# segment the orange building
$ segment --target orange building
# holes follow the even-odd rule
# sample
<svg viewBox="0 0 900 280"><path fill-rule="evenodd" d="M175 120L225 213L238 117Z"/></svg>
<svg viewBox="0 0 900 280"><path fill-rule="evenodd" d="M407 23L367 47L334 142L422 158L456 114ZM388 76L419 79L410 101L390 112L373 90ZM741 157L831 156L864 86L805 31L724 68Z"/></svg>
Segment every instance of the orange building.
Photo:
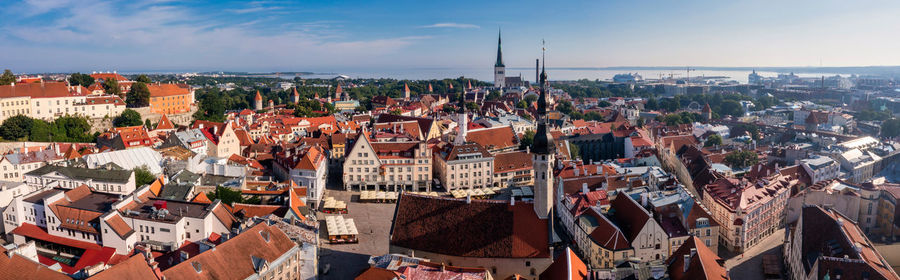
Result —
<svg viewBox="0 0 900 280"><path fill-rule="evenodd" d="M161 114L175 114L189 112L191 104L194 102L193 95L189 86L185 84L147 84L150 94L150 98L149 103L151 112Z"/></svg>

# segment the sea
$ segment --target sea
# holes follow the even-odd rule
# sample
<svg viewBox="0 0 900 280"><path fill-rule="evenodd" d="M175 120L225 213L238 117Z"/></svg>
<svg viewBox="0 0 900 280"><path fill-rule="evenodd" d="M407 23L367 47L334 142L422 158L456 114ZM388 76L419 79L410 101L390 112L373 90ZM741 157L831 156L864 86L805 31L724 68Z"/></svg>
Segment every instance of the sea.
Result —
<svg viewBox="0 0 900 280"><path fill-rule="evenodd" d="M693 79L697 77L705 77L717 80L747 83L749 75L753 70L723 70L699 69L688 72L685 68L673 68L669 69L659 68L648 69L644 68L614 68L547 68L548 77L553 81L586 79L591 80L612 80L614 75L628 73L635 73L646 79L670 78L683 79L689 75ZM493 82L493 69L489 67L483 68L423 68L362 70L342 72L338 71L316 72L309 74L299 75L305 78L334 78L340 75L347 76L351 78L384 78L416 80L426 80L465 77L489 82ZM506 76L521 76L524 80L535 81L535 68L507 68ZM816 78L838 75L849 77L850 73L838 73L794 72L794 74L802 78ZM757 71L758 74L764 77L775 77L779 74L786 74L790 72ZM273 77L279 77L291 80L296 75L269 75Z"/></svg>

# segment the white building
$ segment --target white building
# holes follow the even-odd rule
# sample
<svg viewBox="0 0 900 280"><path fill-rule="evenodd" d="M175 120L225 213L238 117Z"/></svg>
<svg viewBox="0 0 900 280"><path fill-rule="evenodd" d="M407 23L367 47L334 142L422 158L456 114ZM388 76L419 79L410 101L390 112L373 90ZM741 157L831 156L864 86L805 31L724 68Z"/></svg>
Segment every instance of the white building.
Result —
<svg viewBox="0 0 900 280"><path fill-rule="evenodd" d="M872 178L874 174L874 168L876 163L882 159L878 156L870 152L863 152L859 149L855 148L839 154L838 153L837 158L840 162L842 168L848 172L846 179L850 182L856 184L865 182Z"/></svg>
<svg viewBox="0 0 900 280"><path fill-rule="evenodd" d="M136 189L134 172L131 170L119 170L91 169L76 167L69 167L53 165L47 165L25 174L25 182L30 186L43 189L46 188L56 188L73 189L82 185L86 185L97 191L101 192L125 195L130 194Z"/></svg>
<svg viewBox="0 0 900 280"><path fill-rule="evenodd" d="M273 166L275 175L280 179L285 180L289 179L298 185L307 187L307 200L309 200L314 208L322 198L326 185L328 173L328 167L326 153L319 147L315 147L303 146L305 147L292 148L276 154Z"/></svg>
<svg viewBox="0 0 900 280"><path fill-rule="evenodd" d="M840 171L840 166L837 161L825 156L817 156L810 158L801 160L801 164L811 178L811 185L821 181L837 178Z"/></svg>

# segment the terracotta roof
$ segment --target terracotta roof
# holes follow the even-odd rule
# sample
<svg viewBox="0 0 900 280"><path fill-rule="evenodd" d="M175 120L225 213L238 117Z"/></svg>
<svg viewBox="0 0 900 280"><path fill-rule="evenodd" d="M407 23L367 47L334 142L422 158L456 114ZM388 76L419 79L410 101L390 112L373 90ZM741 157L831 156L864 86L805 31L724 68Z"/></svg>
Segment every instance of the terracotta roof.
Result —
<svg viewBox="0 0 900 280"><path fill-rule="evenodd" d="M241 128L242 129L235 129L234 132L240 143L240 146L249 146L256 143L252 140L252 139L247 131Z"/></svg>
<svg viewBox="0 0 900 280"><path fill-rule="evenodd" d="M190 94L189 88L186 88L177 84L152 84L146 84L150 92L150 97L159 97L168 96L185 95Z"/></svg>
<svg viewBox="0 0 900 280"><path fill-rule="evenodd" d="M118 235L123 239L126 239L130 234L134 232L133 228L130 227L118 213L113 214L107 219L105 221L110 228Z"/></svg>
<svg viewBox="0 0 900 280"><path fill-rule="evenodd" d="M531 155L523 151L518 151L514 152L500 153L494 155L494 173L500 173L532 169L533 165L533 160Z"/></svg>
<svg viewBox="0 0 900 280"><path fill-rule="evenodd" d="M72 96L77 94L70 92L66 84L62 82L45 82L43 83L33 83L9 85L4 85L0 86L0 98L21 97L28 96L32 98L52 98Z"/></svg>
<svg viewBox="0 0 900 280"><path fill-rule="evenodd" d="M291 211L293 211L295 216L304 221L306 218L300 208L302 207L306 207L306 204L300 199L307 194L300 195L301 188L296 188L293 186L297 185L291 180L291 186L289 189L289 198L288 205Z"/></svg>
<svg viewBox="0 0 900 280"><path fill-rule="evenodd" d="M587 279L588 275L588 269L582 260L568 247L566 247L563 253L545 270L540 274L539 279L554 280L580 280Z"/></svg>
<svg viewBox="0 0 900 280"><path fill-rule="evenodd" d="M55 271L40 263L31 260L19 254L9 254L5 248L0 247L0 279L33 280L68 280L72 279L65 274Z"/></svg>
<svg viewBox="0 0 900 280"><path fill-rule="evenodd" d="M212 213L216 216L218 220L222 222L227 229L231 229L234 223L237 222L236 218L232 215L230 211L229 211L223 207L223 203L219 203L217 206L212 209Z"/></svg>
<svg viewBox="0 0 900 280"><path fill-rule="evenodd" d="M155 129L155 130L168 129L175 129L174 125L172 123L168 118L167 115L163 114L160 120Z"/></svg>
<svg viewBox="0 0 900 280"><path fill-rule="evenodd" d="M843 269L843 276L849 279L856 279L855 275L869 274L871 279L900 279L900 278L865 235L855 222L836 211L825 209L819 206L810 206L802 208L801 221L802 225L797 225L802 231L800 235L801 240L793 240L801 245L803 266L804 271L800 271L796 273L805 274L814 266L818 267L819 275L811 275L817 279L823 279L824 275L829 274L831 279L836 279L837 268Z"/></svg>
<svg viewBox="0 0 900 280"><path fill-rule="evenodd" d="M89 278L91 280L122 280L126 279L131 280L159 280L156 273L157 273L148 263L143 254L135 254L123 262L117 264Z"/></svg>
<svg viewBox="0 0 900 280"><path fill-rule="evenodd" d="M273 214L279 217L284 217L289 208L284 206L276 205L259 205L251 204L233 203L232 213L236 215L240 215L244 217L263 217L268 215Z"/></svg>
<svg viewBox="0 0 900 280"><path fill-rule="evenodd" d="M203 191L199 193L190 201L193 202L202 203L211 204L212 202Z"/></svg>
<svg viewBox="0 0 900 280"><path fill-rule="evenodd" d="M174 279L244 279L256 273L254 258L270 263L281 257L297 246L291 239L275 226L269 226L264 223L260 223L229 240L215 247L215 250L208 250L195 256L162 272L167 278Z"/></svg>
<svg viewBox="0 0 900 280"><path fill-rule="evenodd" d="M611 203L611 215L617 224L631 241L636 240L641 231L648 222L654 222L649 212L628 195L617 195L615 199Z"/></svg>
<svg viewBox="0 0 900 280"><path fill-rule="evenodd" d="M390 244L401 247L455 256L490 258L550 258L547 220L541 220L536 216L531 203L518 202L513 206L505 201L473 200L468 204L465 199L455 199L416 195L403 193L399 198L392 227Z"/></svg>
<svg viewBox="0 0 900 280"><path fill-rule="evenodd" d="M620 228L605 216L599 213L594 208L590 208L584 213L584 217L596 223L592 229L591 228L585 229L590 232L590 237L599 245L609 250L617 251L631 248L630 242Z"/></svg>
<svg viewBox="0 0 900 280"><path fill-rule="evenodd" d="M723 265L719 263L723 261L697 237L692 236L679 247L670 257L667 261L669 275L672 280L705 279L720 279L724 280L729 278ZM692 255L691 249L696 249L695 254L689 258L689 263L685 271L685 255Z"/></svg>
<svg viewBox="0 0 900 280"><path fill-rule="evenodd" d="M700 143L693 135L678 135L674 136L666 136L659 138L662 143L663 147L667 147L672 149L672 151L679 151L682 147L687 146L694 146Z"/></svg>
<svg viewBox="0 0 900 280"><path fill-rule="evenodd" d="M377 267L369 267L354 279L357 280L389 280L402 279L400 273L386 269Z"/></svg>
<svg viewBox="0 0 900 280"><path fill-rule="evenodd" d="M468 131L466 135L466 140L477 143L490 150L498 150L513 147L517 147L519 141L512 127L510 126L502 126L500 127L490 128Z"/></svg>
<svg viewBox="0 0 900 280"><path fill-rule="evenodd" d="M104 79L102 80L114 79L118 81L125 81L128 79L123 76L116 73L95 73L90 75L92 78L97 79Z"/></svg>

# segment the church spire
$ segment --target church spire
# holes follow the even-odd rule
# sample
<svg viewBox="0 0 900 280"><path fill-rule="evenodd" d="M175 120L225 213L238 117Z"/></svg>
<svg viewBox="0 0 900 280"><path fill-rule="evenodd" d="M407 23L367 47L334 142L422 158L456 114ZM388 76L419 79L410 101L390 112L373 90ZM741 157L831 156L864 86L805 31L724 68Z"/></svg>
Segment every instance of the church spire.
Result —
<svg viewBox="0 0 900 280"><path fill-rule="evenodd" d="M533 144L533 152L537 154L554 154L556 149L553 139L547 126L547 89L547 75L545 69L546 63L543 52L547 49L542 47L542 57L544 60L541 68L540 81L540 92L538 102L537 100L538 106L537 114L538 124L537 131L534 137Z"/></svg>
<svg viewBox="0 0 900 280"><path fill-rule="evenodd" d="M501 34L499 30L498 31L498 42L497 57L495 65L495 67L505 67L504 63L503 65L501 46Z"/></svg>

